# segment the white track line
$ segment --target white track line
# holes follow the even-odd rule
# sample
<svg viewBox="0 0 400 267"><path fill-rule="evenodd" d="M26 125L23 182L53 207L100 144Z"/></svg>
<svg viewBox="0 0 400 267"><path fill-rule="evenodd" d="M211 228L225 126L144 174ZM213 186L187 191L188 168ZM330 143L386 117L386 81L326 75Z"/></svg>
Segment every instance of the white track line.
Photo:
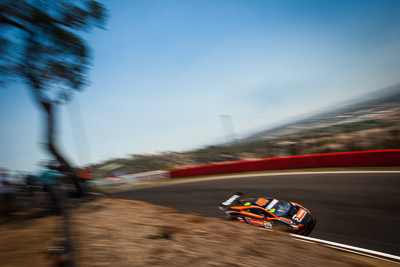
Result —
<svg viewBox="0 0 400 267"><path fill-rule="evenodd" d="M165 183L149 185L149 187L158 186L170 185L175 184L195 182L224 179L239 178L249 177L272 176L295 175L329 174L359 174L368 173L372 174L387 173L396 173L400 174L400 171L320 171L316 172L298 172L276 173L250 174L229 175L224 177L216 176L209 177L205 178L195 178L182 181L173 181ZM292 236L302 241L322 244L333 248L342 250L371 257L394 262L399 263L400 261L400 257L398 256L371 250L361 248L338 243L314 238L308 237L293 234L289 234ZM126 191L134 189L133 186Z"/></svg>
<svg viewBox="0 0 400 267"><path fill-rule="evenodd" d="M400 261L400 257L398 256L393 255L376 251L366 249L347 245L329 241L314 238L303 236L292 234L290 235L303 241L317 243L321 244L338 249L344 250L363 255L381 259L386 260L393 261L397 263L399 263Z"/></svg>

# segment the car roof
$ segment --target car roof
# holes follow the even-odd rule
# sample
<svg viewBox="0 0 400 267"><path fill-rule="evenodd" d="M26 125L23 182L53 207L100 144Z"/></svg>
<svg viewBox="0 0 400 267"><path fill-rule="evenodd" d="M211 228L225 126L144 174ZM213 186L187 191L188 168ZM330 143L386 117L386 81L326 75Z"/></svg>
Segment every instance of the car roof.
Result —
<svg viewBox="0 0 400 267"><path fill-rule="evenodd" d="M240 206L254 206L258 207L265 208L266 204L270 202L273 198L267 197L261 197L259 198L248 198L240 199L239 201L241 205Z"/></svg>

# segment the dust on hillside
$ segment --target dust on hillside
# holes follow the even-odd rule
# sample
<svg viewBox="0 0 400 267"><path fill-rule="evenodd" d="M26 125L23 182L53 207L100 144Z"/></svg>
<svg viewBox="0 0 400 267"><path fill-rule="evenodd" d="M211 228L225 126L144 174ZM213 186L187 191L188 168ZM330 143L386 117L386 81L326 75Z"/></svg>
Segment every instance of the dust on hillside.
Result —
<svg viewBox="0 0 400 267"><path fill-rule="evenodd" d="M76 258L79 266L221 266L280 266L284 265L297 266L399 266L394 263L364 257L342 252L326 247L297 240L284 233L263 231L256 227L215 218L207 218L192 214L184 214L169 208L157 206L139 201L100 198L95 200L76 205L72 215L73 239L76 249ZM29 213L0 220L0 266L8 267L15 266L54 266L57 260L47 252L52 243L52 239L59 234L60 218L53 216L37 216L42 211L33 211Z"/></svg>

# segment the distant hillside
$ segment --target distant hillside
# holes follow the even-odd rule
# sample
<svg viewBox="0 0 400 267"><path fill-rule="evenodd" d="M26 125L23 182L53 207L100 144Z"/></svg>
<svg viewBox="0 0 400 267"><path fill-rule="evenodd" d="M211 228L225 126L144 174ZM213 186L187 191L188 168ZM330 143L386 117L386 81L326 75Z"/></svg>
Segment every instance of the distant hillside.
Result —
<svg viewBox="0 0 400 267"><path fill-rule="evenodd" d="M400 148L400 85L379 91L342 104L313 116L254 134L234 143L208 146L200 149L184 152L167 152L155 155L133 155L128 158L111 159L93 166L98 172L99 176L116 176L131 173L135 173L186 166L220 162L273 157L322 153L385 149L395 149Z"/></svg>
<svg viewBox="0 0 400 267"><path fill-rule="evenodd" d="M300 120L285 124L269 129L252 134L240 140L241 143L246 143L255 141L282 134L282 132L290 132L294 133L303 130L307 127L314 127L323 124L331 125L340 122L365 115L367 118L369 113L372 116L374 112L379 112L388 111L392 109L397 109L400 104L400 84L392 87L376 91L365 95L353 100L347 101L320 113Z"/></svg>

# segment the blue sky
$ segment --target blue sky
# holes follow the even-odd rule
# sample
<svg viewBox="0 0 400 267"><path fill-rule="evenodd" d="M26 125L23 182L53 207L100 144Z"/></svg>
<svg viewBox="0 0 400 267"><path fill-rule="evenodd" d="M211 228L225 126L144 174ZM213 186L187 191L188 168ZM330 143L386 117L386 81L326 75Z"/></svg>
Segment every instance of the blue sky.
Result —
<svg viewBox="0 0 400 267"><path fill-rule="evenodd" d="M105 31L96 30L87 37L94 53L93 67L89 74L91 82L82 93L76 94L74 101L60 110L60 146L71 161L77 165L100 161L113 157L124 157L131 154L154 153L166 151L183 151L225 139L220 115L230 115L237 133L268 127L366 93L400 83L400 1L350 1L312 1L202 0L110 0L101 2L109 9L110 19ZM15 170L37 170L36 164L47 156L41 148L41 115L32 102L26 88L18 83L6 88L0 88L0 113L1 135L0 166Z"/></svg>

